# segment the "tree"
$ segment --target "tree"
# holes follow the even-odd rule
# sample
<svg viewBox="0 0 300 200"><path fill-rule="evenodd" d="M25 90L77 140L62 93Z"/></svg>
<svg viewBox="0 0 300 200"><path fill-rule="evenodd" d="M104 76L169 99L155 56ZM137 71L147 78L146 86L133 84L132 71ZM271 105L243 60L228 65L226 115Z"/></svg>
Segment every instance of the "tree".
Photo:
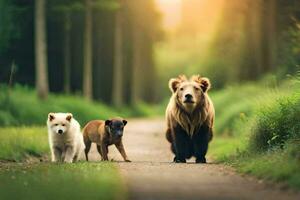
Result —
<svg viewBox="0 0 300 200"><path fill-rule="evenodd" d="M91 100L92 98L92 81L93 83L92 74L92 1L90 0L85 0L85 19L84 38L84 57L83 76L83 94L86 99Z"/></svg>
<svg viewBox="0 0 300 200"><path fill-rule="evenodd" d="M112 98L113 104L117 107L121 107L124 102L123 97L123 92L122 94L123 88L122 89L123 83L123 37L122 30L123 10L123 4L124 6L123 0L119 1L121 8L116 11L115 22L115 31L114 52L114 56L113 77L113 85Z"/></svg>
<svg viewBox="0 0 300 200"><path fill-rule="evenodd" d="M48 85L47 52L46 30L46 10L45 12L46 4L46 0L35 0L35 54L36 76L36 85L38 97L43 100L47 98L48 94Z"/></svg>
<svg viewBox="0 0 300 200"><path fill-rule="evenodd" d="M265 13L264 20L265 24L264 25L265 29L263 29L265 43L263 44L265 45L264 60L265 72L269 72L273 70L274 70L276 62L276 57L277 41L276 36L277 38L277 26L276 28L277 20L277 0L265 0Z"/></svg>
<svg viewBox="0 0 300 200"><path fill-rule="evenodd" d="M68 94L70 93L71 87L70 83L71 81L71 51L70 40L71 22L71 13L70 11L66 11L64 14L65 19L64 20L64 33L65 37L64 46L64 84L64 91Z"/></svg>
<svg viewBox="0 0 300 200"><path fill-rule="evenodd" d="M140 69L142 62L142 51L142 40L142 33L138 29L136 26L135 29L133 31L133 43L132 68L131 87L131 94L130 103L133 107L134 106L142 99L140 99L140 95L141 79L140 79L142 75ZM143 76L148 76L145 74L143 74Z"/></svg>

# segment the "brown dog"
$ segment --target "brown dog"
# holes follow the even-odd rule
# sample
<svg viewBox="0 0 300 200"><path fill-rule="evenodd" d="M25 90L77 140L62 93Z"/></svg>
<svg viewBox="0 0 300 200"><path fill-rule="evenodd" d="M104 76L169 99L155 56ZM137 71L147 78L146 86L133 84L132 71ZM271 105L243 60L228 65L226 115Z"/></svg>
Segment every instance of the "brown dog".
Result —
<svg viewBox="0 0 300 200"><path fill-rule="evenodd" d="M84 142L86 147L85 150L85 154L87 162L88 160L88 154L92 143L96 143L97 147L97 149L102 158L102 160L107 161L108 159L108 146L114 144L126 162L131 162L128 158L125 151L122 141L123 132L124 128L127 123L127 121L121 118L115 118L108 120L104 121L100 120L95 120L91 121L84 127L83 132Z"/></svg>

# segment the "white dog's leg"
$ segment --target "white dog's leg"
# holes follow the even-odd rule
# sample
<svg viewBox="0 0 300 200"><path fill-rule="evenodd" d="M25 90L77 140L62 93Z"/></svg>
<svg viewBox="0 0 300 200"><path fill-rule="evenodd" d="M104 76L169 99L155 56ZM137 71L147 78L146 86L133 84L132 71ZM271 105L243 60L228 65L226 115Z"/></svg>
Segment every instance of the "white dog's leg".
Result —
<svg viewBox="0 0 300 200"><path fill-rule="evenodd" d="M60 162L61 160L61 156L62 152L60 148L59 150L59 148L54 146L55 147L51 147L53 148L52 158L52 162Z"/></svg>
<svg viewBox="0 0 300 200"><path fill-rule="evenodd" d="M67 146L66 149L65 155L64 162L68 163L72 163L75 153L74 148L74 146Z"/></svg>

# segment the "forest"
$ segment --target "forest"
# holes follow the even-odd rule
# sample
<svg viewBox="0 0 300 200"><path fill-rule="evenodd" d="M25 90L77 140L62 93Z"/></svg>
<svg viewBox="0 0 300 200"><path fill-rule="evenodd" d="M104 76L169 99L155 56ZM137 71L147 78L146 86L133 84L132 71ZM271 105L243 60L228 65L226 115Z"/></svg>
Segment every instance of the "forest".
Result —
<svg viewBox="0 0 300 200"><path fill-rule="evenodd" d="M199 199L199 195L211 199L300 199L300 20L300 0L0 0L0 181L0 196L6 199L89 199ZM211 87L208 92L200 87L198 91L210 97L214 105L215 115L214 126L209 128L213 133L213 139L209 144L207 155L208 164L195 164L195 158L185 160L189 164L172 162L174 158L166 138L166 121L163 116L172 93L168 87L169 80L182 74L188 76L197 75L210 79ZM95 147L91 153L91 162L81 159L76 164L52 164L45 121L50 112L72 113L82 128L90 121L96 119L107 120L118 116L127 120L124 136L124 145L131 163L123 163L119 152L110 151L109 156L111 160L103 162ZM185 118L192 121L192 114ZM184 145L195 145L190 141Z"/></svg>
<svg viewBox="0 0 300 200"><path fill-rule="evenodd" d="M26 0L0 0L0 17L0 77L1 83L19 84L37 88L38 93L41 98L46 98L48 92L76 94L119 107L123 105L133 105L139 102L158 103L168 95L161 88L166 89L166 81L171 77L180 74L203 74L210 77L215 88L221 88L226 85L247 80L257 80L268 74L275 74L282 78L289 74L294 74L299 70L300 54L299 17L299 2L295 0L249 0L243 1L233 0L229 2L218 0L207 2L196 0L183 1L181 11L182 17L178 30L171 32L164 29L162 23L162 16L153 0L142 1L134 0L46 0L39 1Z"/></svg>
<svg viewBox="0 0 300 200"><path fill-rule="evenodd" d="M162 33L159 22L160 16L156 9L153 1L125 0L89 0L85 1L79 0L35 0L0 0L0 17L0 64L1 68L0 79L2 83L16 83L36 88L41 99L47 98L48 92L78 94L90 99L99 100L119 106L123 104L133 104L140 100L148 102L154 102L156 96L152 95L155 86L151 82L156 78L153 54L153 46L156 41L160 40ZM138 76L143 72L148 76Z"/></svg>

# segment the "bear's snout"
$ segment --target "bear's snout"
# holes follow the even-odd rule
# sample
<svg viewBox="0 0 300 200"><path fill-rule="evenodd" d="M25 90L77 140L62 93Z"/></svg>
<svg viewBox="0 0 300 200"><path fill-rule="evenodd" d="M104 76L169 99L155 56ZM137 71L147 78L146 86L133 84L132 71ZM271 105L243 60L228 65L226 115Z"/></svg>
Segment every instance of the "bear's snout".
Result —
<svg viewBox="0 0 300 200"><path fill-rule="evenodd" d="M184 99L184 103L194 103L193 99L193 95L191 94L186 94Z"/></svg>

